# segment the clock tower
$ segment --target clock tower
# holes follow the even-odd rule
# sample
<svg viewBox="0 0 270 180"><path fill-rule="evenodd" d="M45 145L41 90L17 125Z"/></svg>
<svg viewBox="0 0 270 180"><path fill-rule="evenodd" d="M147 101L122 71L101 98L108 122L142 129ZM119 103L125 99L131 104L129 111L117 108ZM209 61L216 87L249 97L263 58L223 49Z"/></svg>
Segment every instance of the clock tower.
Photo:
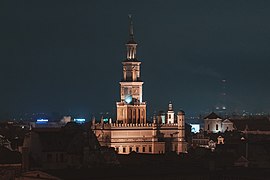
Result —
<svg viewBox="0 0 270 180"><path fill-rule="evenodd" d="M129 16L130 25L129 26L129 40L126 44L127 52L126 59L122 62L123 66L123 77L120 83L120 93L121 101L116 103L117 107L117 122L121 123L130 124L128 123L137 124L146 123L146 104L142 98L142 88L143 82L140 77L140 66L141 62L136 58L136 52L137 44L134 39L133 24L131 16Z"/></svg>

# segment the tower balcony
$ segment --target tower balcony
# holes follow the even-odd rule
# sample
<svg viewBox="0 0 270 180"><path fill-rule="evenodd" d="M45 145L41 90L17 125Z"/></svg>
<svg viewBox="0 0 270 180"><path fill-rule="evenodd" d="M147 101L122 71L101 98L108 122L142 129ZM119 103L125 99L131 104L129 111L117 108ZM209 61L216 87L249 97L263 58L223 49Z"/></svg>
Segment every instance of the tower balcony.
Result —
<svg viewBox="0 0 270 180"><path fill-rule="evenodd" d="M131 79L133 78L129 78L127 79L121 79L121 82L143 82L140 78L138 78L134 81Z"/></svg>
<svg viewBox="0 0 270 180"><path fill-rule="evenodd" d="M134 106L139 105L137 106L142 105L146 105L146 102L138 102L140 101L136 102L127 103L124 101L119 102L115 103L117 104L118 107L118 105L121 106L128 105L126 106L131 105L133 106L136 105Z"/></svg>

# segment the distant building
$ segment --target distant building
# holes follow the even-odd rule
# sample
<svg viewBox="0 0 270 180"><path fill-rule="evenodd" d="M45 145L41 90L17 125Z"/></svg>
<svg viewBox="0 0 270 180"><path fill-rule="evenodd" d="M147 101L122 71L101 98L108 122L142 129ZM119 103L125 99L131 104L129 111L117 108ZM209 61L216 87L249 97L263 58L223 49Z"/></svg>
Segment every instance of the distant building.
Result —
<svg viewBox="0 0 270 180"><path fill-rule="evenodd" d="M204 131L208 132L209 133L216 133L221 132L230 131L234 130L234 127L232 122L228 119L223 120L221 117L216 114L216 113L213 112L204 118Z"/></svg>
<svg viewBox="0 0 270 180"><path fill-rule="evenodd" d="M81 125L74 123L68 123L67 125L61 128L33 128L28 135L26 135L22 149L22 154L24 161L24 169L26 170L30 168L53 169L78 168L81 167L86 167L90 166L94 164L100 164L105 163L100 148L99 144L94 134L90 131L84 131ZM27 159L27 155L30 157Z"/></svg>
<svg viewBox="0 0 270 180"><path fill-rule="evenodd" d="M202 131L200 131L200 132L193 135L192 140L192 146L195 147L201 147L208 148L208 144L210 140L209 136L205 136L204 132Z"/></svg>
<svg viewBox="0 0 270 180"><path fill-rule="evenodd" d="M248 116L250 117L234 118L230 119L231 123L232 121L236 130L244 133L258 135L270 135L270 118L266 116Z"/></svg>
<svg viewBox="0 0 270 180"><path fill-rule="evenodd" d="M228 131L232 131L236 128L234 128L234 124L228 119L224 119L226 120L222 121L222 132Z"/></svg>
<svg viewBox="0 0 270 180"><path fill-rule="evenodd" d="M222 136L218 136L217 140L217 144L224 144L224 138Z"/></svg>
<svg viewBox="0 0 270 180"><path fill-rule="evenodd" d="M222 125L222 118L213 112L212 113L205 117L204 120L204 130L208 132L212 132L214 133L221 132L222 130L221 123Z"/></svg>
<svg viewBox="0 0 270 180"><path fill-rule="evenodd" d="M132 20L130 18L130 25L129 32L130 38L126 45L127 47L127 59L122 62L123 66L123 78L120 83L120 102L116 102L117 110L117 118L115 123L106 123L102 120L100 124L93 121L92 128L102 146L113 147L119 154L127 154L133 151L140 153L159 154L174 151L179 154L187 152L187 144L185 140L185 114L183 111L179 111L176 119L172 106L170 102L167 114L161 112L157 120L155 115L152 123L147 123L146 118L146 104L143 100L143 92L142 88L143 82L140 76L140 66L141 62L136 58L136 50L137 44L134 39L133 26Z"/></svg>

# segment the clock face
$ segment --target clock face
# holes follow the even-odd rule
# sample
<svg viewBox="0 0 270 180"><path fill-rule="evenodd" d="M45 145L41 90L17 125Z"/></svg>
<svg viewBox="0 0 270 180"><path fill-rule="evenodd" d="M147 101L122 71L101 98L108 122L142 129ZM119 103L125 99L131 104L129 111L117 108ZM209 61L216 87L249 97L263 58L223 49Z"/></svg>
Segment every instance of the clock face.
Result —
<svg viewBox="0 0 270 180"><path fill-rule="evenodd" d="M129 104L129 102L130 104L132 100L132 96L130 95L126 95L125 98L125 102Z"/></svg>

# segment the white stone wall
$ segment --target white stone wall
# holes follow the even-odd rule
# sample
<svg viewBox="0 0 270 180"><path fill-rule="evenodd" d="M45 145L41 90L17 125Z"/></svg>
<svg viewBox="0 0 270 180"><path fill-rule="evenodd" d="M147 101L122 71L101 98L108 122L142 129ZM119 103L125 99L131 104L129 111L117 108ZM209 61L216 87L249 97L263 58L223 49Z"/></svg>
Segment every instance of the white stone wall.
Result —
<svg viewBox="0 0 270 180"><path fill-rule="evenodd" d="M229 131L233 131L234 130L233 123L231 122L226 122L226 120L222 122L222 132L225 132L226 130Z"/></svg>
<svg viewBox="0 0 270 180"><path fill-rule="evenodd" d="M212 133L222 132L222 119L205 119L204 122L204 130L208 132L214 132Z"/></svg>

